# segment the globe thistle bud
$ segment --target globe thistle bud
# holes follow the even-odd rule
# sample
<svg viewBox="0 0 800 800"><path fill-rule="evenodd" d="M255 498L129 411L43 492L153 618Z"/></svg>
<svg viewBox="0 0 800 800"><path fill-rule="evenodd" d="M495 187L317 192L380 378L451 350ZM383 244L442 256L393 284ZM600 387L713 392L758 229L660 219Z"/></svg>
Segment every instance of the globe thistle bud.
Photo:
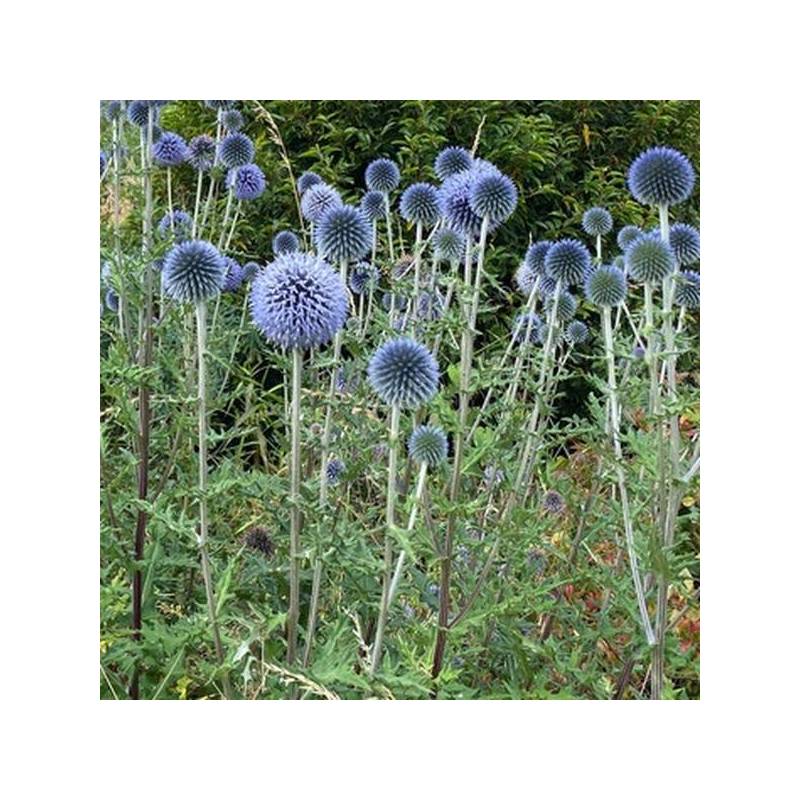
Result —
<svg viewBox="0 0 800 800"><path fill-rule="evenodd" d="M679 305L691 310L697 309L700 305L700 274L695 271L686 270L681 272L676 276L675 299Z"/></svg>
<svg viewBox="0 0 800 800"><path fill-rule="evenodd" d="M553 490L547 490L542 499L542 508L548 513L557 515L562 513L566 509L566 505L564 499L561 494Z"/></svg>
<svg viewBox="0 0 800 800"><path fill-rule="evenodd" d="M300 250L300 241L297 235L293 231L279 231L272 239L272 252L276 256L291 252L296 252Z"/></svg>
<svg viewBox="0 0 800 800"><path fill-rule="evenodd" d="M188 154L187 158L191 166L198 172L205 172L213 167L216 147L213 137L206 134L202 134L192 138L189 143L188 148Z"/></svg>
<svg viewBox="0 0 800 800"><path fill-rule="evenodd" d="M538 344L546 346L549 336L552 349L561 345L563 338L563 332L556 326L552 327L543 322L537 330L536 337Z"/></svg>
<svg viewBox="0 0 800 800"><path fill-rule="evenodd" d="M262 195L266 187L266 180L263 171L254 164L245 164L244 166L230 170L226 179L226 186L233 189L235 197L239 200L254 200Z"/></svg>
<svg viewBox="0 0 800 800"><path fill-rule="evenodd" d="M633 279L642 282L654 283L660 281L674 271L675 261L671 248L656 234L644 234L630 244L625 253L627 271Z"/></svg>
<svg viewBox="0 0 800 800"><path fill-rule="evenodd" d="M221 115L221 120L223 128L227 131L232 133L240 131L244 124L244 118L240 111L236 109L227 109Z"/></svg>
<svg viewBox="0 0 800 800"><path fill-rule="evenodd" d="M592 207L583 214L582 221L582 226L584 231L591 236L600 236L608 234L612 230L613 224L613 220L611 215L606 208L598 207Z"/></svg>
<svg viewBox="0 0 800 800"><path fill-rule="evenodd" d="M400 172L397 164L389 159L384 158L380 158L371 162L368 166L365 173L365 180L368 189L385 193L390 192L396 189L400 182Z"/></svg>
<svg viewBox="0 0 800 800"><path fill-rule="evenodd" d="M150 106L147 101L141 100L131 100L127 106L127 115L128 119L132 124L141 128L147 126L150 118ZM157 115L154 110L154 122Z"/></svg>
<svg viewBox="0 0 800 800"><path fill-rule="evenodd" d="M301 174L297 180L297 191L302 196L305 192L308 189L315 185L323 183L322 178L316 173L312 171L306 171Z"/></svg>
<svg viewBox="0 0 800 800"><path fill-rule="evenodd" d="M360 209L366 218L371 222L383 218L386 212L386 206L385 197L383 193L376 191L369 191L364 194L360 203Z"/></svg>
<svg viewBox="0 0 800 800"><path fill-rule="evenodd" d="M241 286L244 279L242 266L234 259L229 257L223 257L225 262L226 268L225 279L223 285L222 291L228 293L235 293Z"/></svg>
<svg viewBox="0 0 800 800"><path fill-rule="evenodd" d="M349 282L350 289L354 294L359 295L367 291L374 289L378 284L380 276L380 272L376 266L367 262L360 262L353 267L350 273Z"/></svg>
<svg viewBox="0 0 800 800"><path fill-rule="evenodd" d="M325 480L328 485L333 486L337 485L345 471L345 464L340 460L332 456L326 464L325 475Z"/></svg>
<svg viewBox="0 0 800 800"><path fill-rule="evenodd" d="M356 207L341 205L330 209L319 221L315 231L316 246L323 257L336 261L359 259L368 253L372 244L372 232L369 224L364 216Z"/></svg>
<svg viewBox="0 0 800 800"><path fill-rule="evenodd" d="M638 226L630 225L626 225L617 233L617 243L621 250L625 251L630 244L643 234L643 231Z"/></svg>
<svg viewBox="0 0 800 800"><path fill-rule="evenodd" d="M700 258L700 238L699 231L694 227L690 225L682 223L677 223L671 226L669 233L669 243L675 255L678 265L683 266L688 266L697 263Z"/></svg>
<svg viewBox="0 0 800 800"><path fill-rule="evenodd" d="M301 199L301 211L304 217L311 222L317 223L333 208L340 206L342 202L339 194L335 189L324 183L316 183L307 188Z"/></svg>
<svg viewBox="0 0 800 800"><path fill-rule="evenodd" d="M158 224L158 231L161 236L165 238L170 236L174 236L175 241L180 242L186 240L191 235L192 223L192 217L186 212L179 209L174 209L171 215L168 213L163 216Z"/></svg>
<svg viewBox="0 0 800 800"><path fill-rule="evenodd" d="M252 527L245 535L245 543L248 548L258 551L266 558L271 558L275 551L275 546L269 533L264 527Z"/></svg>
<svg viewBox="0 0 800 800"><path fill-rule="evenodd" d="M469 169L472 165L473 161L473 157L469 150L462 147L454 146L448 146L439 152L436 158L434 166L434 172L439 180L443 181L452 175Z"/></svg>
<svg viewBox="0 0 800 800"><path fill-rule="evenodd" d="M219 148L219 157L222 164L228 168L232 168L241 167L252 162L255 154L255 148L253 143L250 138L239 132L228 134L221 142Z"/></svg>
<svg viewBox="0 0 800 800"><path fill-rule="evenodd" d="M575 315L577 308L577 300L573 295L565 291L561 291L558 296L558 301L556 305L555 317L558 322L565 322L571 319ZM555 295L551 295L545 299L545 308L549 317L552 308L554 303Z"/></svg>
<svg viewBox="0 0 800 800"><path fill-rule="evenodd" d="M282 347L305 349L327 344L344 325L348 311L347 291L339 275L325 262L309 254L296 252L279 256L271 266L258 272L252 282L250 297L251 316L255 325L266 338Z"/></svg>
<svg viewBox="0 0 800 800"><path fill-rule="evenodd" d="M408 187L402 194L400 202L400 214L406 220L415 224L420 223L426 226L432 226L439 218L441 211L438 190L432 185L428 183L415 183Z"/></svg>
<svg viewBox="0 0 800 800"><path fill-rule="evenodd" d="M439 368L436 360L426 346L408 338L398 338L387 341L376 350L368 364L367 375L370 385L383 402L390 405L396 404L404 408L415 409L427 402L436 394L439 381Z"/></svg>
<svg viewBox="0 0 800 800"><path fill-rule="evenodd" d="M120 100L106 100L101 102L101 110L105 119L110 122L120 116L122 108Z"/></svg>
<svg viewBox="0 0 800 800"><path fill-rule="evenodd" d="M542 276L546 274L546 257L553 243L546 240L531 244L527 249L524 261L534 275Z"/></svg>
<svg viewBox="0 0 800 800"><path fill-rule="evenodd" d="M119 298L117 294L113 289L109 288L105 294L105 306L112 312L116 313L119 308Z"/></svg>
<svg viewBox="0 0 800 800"><path fill-rule="evenodd" d="M178 244L170 250L165 259L162 274L162 281L166 293L176 300L197 303L215 297L221 290L225 279L226 266L222 256L216 248L208 242L200 240L192 240Z"/></svg>
<svg viewBox="0 0 800 800"><path fill-rule="evenodd" d="M163 166L177 166L187 159L189 154L188 148L184 139L177 134L170 132L164 132L161 136L152 146L152 154L157 163Z"/></svg>
<svg viewBox="0 0 800 800"><path fill-rule="evenodd" d="M431 425L421 425L414 430L408 441L408 450L411 457L418 464L426 464L431 468L435 468L448 457L448 440L443 430L439 427Z"/></svg>
<svg viewBox="0 0 800 800"><path fill-rule="evenodd" d="M518 289L523 296L528 297L533 289L537 277L525 260L520 264L514 275L514 280Z"/></svg>
<svg viewBox="0 0 800 800"><path fill-rule="evenodd" d="M645 357L646 353L645 348L637 344L632 349L631 356L636 360L641 360Z"/></svg>
<svg viewBox="0 0 800 800"><path fill-rule="evenodd" d="M586 325L582 322L578 320L573 320L568 325L565 332L565 337L568 342L573 345L577 345L586 342L589 336L589 331Z"/></svg>
<svg viewBox="0 0 800 800"><path fill-rule="evenodd" d="M582 282L591 264L591 257L587 248L580 241L573 239L564 239L556 242L549 248L545 257L545 268L548 275L556 281L560 280L563 285L578 284Z"/></svg>
<svg viewBox="0 0 800 800"><path fill-rule="evenodd" d="M654 147L639 155L632 163L628 175L628 183L631 193L638 202L647 205L676 205L688 199L692 192L695 180L695 172L688 158L677 150L667 147Z"/></svg>
<svg viewBox="0 0 800 800"><path fill-rule="evenodd" d="M538 333L543 321L533 312L523 311L516 315L513 326L512 340L519 345L530 345L538 342Z"/></svg>
<svg viewBox="0 0 800 800"><path fill-rule="evenodd" d="M460 262L464 255L465 249L465 240L463 235L457 231L447 227L442 227L437 230L433 236L432 244L435 258L452 262Z"/></svg>
<svg viewBox="0 0 800 800"><path fill-rule="evenodd" d="M625 299L627 295L627 284L624 273L616 267L609 265L598 266L591 274L585 284L585 293L588 299L595 305L603 307L611 307L620 305Z"/></svg>
<svg viewBox="0 0 800 800"><path fill-rule="evenodd" d="M498 223L507 220L511 215L516 207L518 196L517 190L513 182L505 175L498 172L479 176L473 183L470 189L469 201L472 211L478 216Z"/></svg>
<svg viewBox="0 0 800 800"><path fill-rule="evenodd" d="M256 262L248 262L242 266L242 281L245 282L251 280L258 272L261 268L261 265Z"/></svg>

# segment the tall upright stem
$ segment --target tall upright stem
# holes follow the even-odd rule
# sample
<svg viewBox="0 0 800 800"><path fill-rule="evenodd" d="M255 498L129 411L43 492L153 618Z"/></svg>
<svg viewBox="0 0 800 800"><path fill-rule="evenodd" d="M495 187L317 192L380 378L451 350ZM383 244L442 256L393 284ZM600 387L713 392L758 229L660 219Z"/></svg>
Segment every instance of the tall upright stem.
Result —
<svg viewBox="0 0 800 800"><path fill-rule="evenodd" d="M292 351L291 439L290 488L290 566L289 579L290 589L289 608L287 616L287 661L290 666L296 659L297 639L297 631L299 616L299 582L300 536L302 521L300 502L300 482L301 470L300 447L300 405L302 366L302 351L296 347Z"/></svg>
<svg viewBox="0 0 800 800"><path fill-rule="evenodd" d="M395 261L392 230L391 215L388 192L384 192L385 216L387 231L387 235L389 251L389 257L391 265L394 266L394 259Z"/></svg>
<svg viewBox="0 0 800 800"><path fill-rule="evenodd" d="M420 285L420 278L422 242L422 222L416 223L416 233L414 251L414 275L413 296L412 300L413 308L412 331L416 332L419 321L420 297L419 299Z"/></svg>
<svg viewBox="0 0 800 800"><path fill-rule="evenodd" d="M196 192L193 218L192 219L192 230L191 235L193 240L197 237L198 229L198 220L202 190L202 178L203 174L201 170L198 170Z"/></svg>

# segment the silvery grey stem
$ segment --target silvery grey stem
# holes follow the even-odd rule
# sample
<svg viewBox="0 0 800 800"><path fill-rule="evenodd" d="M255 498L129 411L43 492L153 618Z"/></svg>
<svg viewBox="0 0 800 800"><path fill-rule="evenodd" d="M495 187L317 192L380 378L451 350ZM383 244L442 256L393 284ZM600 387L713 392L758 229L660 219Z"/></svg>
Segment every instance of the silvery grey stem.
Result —
<svg viewBox="0 0 800 800"><path fill-rule="evenodd" d="M192 228L191 235L192 239L196 239L198 232L198 218L200 210L200 204L202 192L202 171L198 169L197 183L196 188L194 211L192 219Z"/></svg>
<svg viewBox="0 0 800 800"><path fill-rule="evenodd" d="M416 223L416 231L414 251L414 273L413 296L412 301L413 307L412 330L415 334L419 321L419 303L420 281L420 274L422 255L422 222Z"/></svg>
<svg viewBox="0 0 800 800"><path fill-rule="evenodd" d="M394 266L394 250L392 230L391 216L389 198L388 192L384 192L385 215L387 230L387 235L389 251L389 258L392 266Z"/></svg>
<svg viewBox="0 0 800 800"><path fill-rule="evenodd" d="M290 666L295 661L297 644L297 630L299 618L299 583L300 537L302 521L300 502L300 402L302 379L302 351L298 348L293 348L292 353L291 435L290 484L290 523L289 606L287 616L287 662Z"/></svg>
<svg viewBox="0 0 800 800"><path fill-rule="evenodd" d="M318 554L314 563L314 570L312 580L312 587L308 622L306 634L306 639L302 661L303 668L306 668L309 664L317 618L321 585L323 563L321 558Z"/></svg>

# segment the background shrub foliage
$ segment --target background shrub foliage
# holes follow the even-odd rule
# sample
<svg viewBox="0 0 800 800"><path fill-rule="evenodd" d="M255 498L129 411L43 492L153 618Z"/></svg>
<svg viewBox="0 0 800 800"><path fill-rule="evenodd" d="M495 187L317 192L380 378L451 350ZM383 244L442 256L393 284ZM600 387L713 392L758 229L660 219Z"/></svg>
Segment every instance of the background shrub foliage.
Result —
<svg viewBox="0 0 800 800"><path fill-rule="evenodd" d="M317 556L324 562L316 637L309 663L289 676L283 669L288 524L284 379L290 359L265 343L245 318L245 290L222 296L210 336L210 540L219 615L227 649L226 670L241 697L431 697L430 660L436 629L437 561L427 530L448 514L444 476L433 473L428 491L433 515L408 544L414 559L392 614L383 667L373 680L363 667L363 647L371 640L379 578L385 466L372 451L385 437L384 412L366 386L362 369L372 351L349 339L344 354L353 371L353 390L337 397L335 454L346 466L324 517L316 511L315 465L308 464L304 492L303 625ZM364 190L363 171L372 159L386 155L400 164L403 184L434 180L434 157L448 143L470 147L480 129L479 152L511 177L520 191L517 209L492 239L473 377L476 403L495 379L492 369L506 345L511 321L522 305L511 279L530 241L574 236L590 244L579 223L587 207L604 205L615 220L605 246L616 256L615 233L623 225L657 226L657 214L634 201L625 185L626 170L635 156L651 145L666 144L687 154L699 173L699 103L676 101L440 101L366 102L242 101L246 132L256 144L256 161L267 177L266 193L247 205L227 253L240 261L269 262L273 234L288 227L308 237L299 217L293 179L309 168L339 189L347 202L357 202ZM578 315L591 328L594 345L578 351L561 380L537 481L562 495L567 509L555 515L537 506L517 509L503 546L465 619L452 633L436 691L441 698L637 698L647 683L649 659L638 625L629 574L619 556L619 510L608 482L598 485L594 466L604 453L603 363L597 313L581 297ZM153 365L144 376L134 362L135 343L118 334L113 313L101 320L101 695L124 698L130 675L138 664L142 698L187 699L220 696L220 670L214 662L195 541L196 411L191 391L191 330L176 313L156 325ZM682 504L675 546L668 555L671 581L666 697L691 698L699 695L699 491L694 484ZM139 178L132 167L122 178L122 283L130 308L140 306L143 264L164 254L169 245L156 239L153 253L141 256L142 199ZM476 588L493 533L479 527L487 515L480 492L463 494L465 524L458 535L454 592L456 608ZM489 428L478 427L465 475L477 489L488 466L513 474L512 452L525 419L523 412L498 441ZM146 502L137 499L137 386L142 379L152 387L151 488ZM131 639L131 581L136 514L143 507L150 515L142 568L144 587L142 638ZM160 126L188 138L213 131L213 113L197 100L165 105ZM444 384L430 411L447 430L454 426L458 355L445 341L440 357ZM699 358L696 349L681 356L682 427L698 426ZM646 498L655 455L643 421L625 444L642 463L637 496ZM323 379L309 387L302 446L313 453L318 445L314 424L324 421ZM101 260L114 259L111 186L101 184ZM192 211L195 173L184 164L173 173L174 206ZM626 393L635 419L648 376L629 360ZM166 211L163 169L154 175L155 221ZM698 190L679 210L679 221L699 224ZM323 375L331 363L325 348L312 363ZM583 540L576 558L569 552L579 526ZM413 231L401 228L405 253L411 250ZM101 142L109 141L108 122L102 122Z"/></svg>

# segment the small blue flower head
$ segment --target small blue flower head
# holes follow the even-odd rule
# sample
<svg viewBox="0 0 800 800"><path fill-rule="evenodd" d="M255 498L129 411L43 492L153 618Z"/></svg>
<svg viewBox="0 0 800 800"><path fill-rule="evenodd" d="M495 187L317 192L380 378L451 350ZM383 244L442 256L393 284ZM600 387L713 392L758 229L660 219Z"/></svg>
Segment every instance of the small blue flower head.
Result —
<svg viewBox="0 0 800 800"><path fill-rule="evenodd" d="M494 173L489 172L476 178L471 187L469 199L471 209L478 217L487 218L492 222L499 223L508 219L515 209L518 198L517 190L510 178L500 172Z"/></svg>
<svg viewBox="0 0 800 800"><path fill-rule="evenodd" d="M628 175L628 183L631 193L637 201L645 205L677 205L690 197L695 183L695 172L688 158L677 150L667 147L654 147L639 155L632 163Z"/></svg>
<svg viewBox="0 0 800 800"><path fill-rule="evenodd" d="M391 192L397 188L400 182L400 171L396 163L389 159L382 158L372 161L368 166L365 173L365 180L368 189L385 193Z"/></svg>
<svg viewBox="0 0 800 800"><path fill-rule="evenodd" d="M244 124L244 118L240 111L236 109L229 109L222 112L221 117L222 124L225 130L232 133L240 131Z"/></svg>
<svg viewBox="0 0 800 800"><path fill-rule="evenodd" d="M259 271L252 282L250 298L251 316L255 325L267 339L283 347L306 349L322 345L330 341L343 326L347 317L348 307L347 291L339 275L325 262L310 254L295 252L277 257L273 264Z"/></svg>
<svg viewBox="0 0 800 800"><path fill-rule="evenodd" d="M333 261L356 260L366 255L372 246L372 228L358 208L347 205L340 205L330 209L319 221L315 230L316 245L321 255Z"/></svg>
<svg viewBox="0 0 800 800"><path fill-rule="evenodd" d="M545 268L548 275L555 280L560 280L563 285L580 284L591 265L591 257L587 248L579 241L575 239L563 239L554 243L547 252L545 259Z"/></svg>
<svg viewBox="0 0 800 800"><path fill-rule="evenodd" d="M301 210L304 217L311 222L318 223L328 211L342 204L341 197L335 189L324 183L317 183L310 186L303 194L301 200Z"/></svg>
<svg viewBox="0 0 800 800"><path fill-rule="evenodd" d="M635 360L640 360L644 358L646 354L645 348L637 344L632 348L631 355Z"/></svg>
<svg viewBox="0 0 800 800"><path fill-rule="evenodd" d="M512 336L512 341L521 345L529 345L538 342L538 330L542 325L542 321L534 312L524 311L517 314L514 321Z"/></svg>
<svg viewBox="0 0 800 800"><path fill-rule="evenodd" d="M700 275L697 271L686 270L681 272L676 276L675 299L679 305L691 310L699 308L700 304Z"/></svg>
<svg viewBox="0 0 800 800"><path fill-rule="evenodd" d="M546 274L541 276L538 292L543 297L548 297L555 293L557 283L555 280Z"/></svg>
<svg viewBox="0 0 800 800"><path fill-rule="evenodd" d="M432 425L421 425L412 432L408 442L408 453L417 464L425 464L431 468L435 468L447 458L448 452L448 442L446 434L440 427Z"/></svg>
<svg viewBox="0 0 800 800"><path fill-rule="evenodd" d="M562 343L563 335L561 329L556 326L550 327L544 321L537 331L537 342L541 345L545 347L549 336L550 338L552 348L558 347Z"/></svg>
<svg viewBox="0 0 800 800"><path fill-rule="evenodd" d="M170 216L169 212L163 216L158 224L158 228L159 234L163 237L173 236L177 242L183 241L191 235L192 219L188 213L179 209L175 209Z"/></svg>
<svg viewBox="0 0 800 800"><path fill-rule="evenodd" d="M514 275L514 280L518 289L523 296L528 297L533 289L537 276L524 259L520 264Z"/></svg>
<svg viewBox="0 0 800 800"><path fill-rule="evenodd" d="M121 101L117 100L106 100L101 102L101 108L104 118L110 122L117 118L121 112Z"/></svg>
<svg viewBox="0 0 800 800"><path fill-rule="evenodd" d="M641 282L654 283L660 281L672 272L675 267L675 258L669 245L662 240L658 234L644 234L634 241L628 248L625 253L627 272L634 279Z"/></svg>
<svg viewBox="0 0 800 800"><path fill-rule="evenodd" d="M571 294L562 290L559 294L555 312L555 317L557 321L562 323L568 321L575 315L577 308L577 299ZM545 308L548 314L548 318L554 303L554 294L545 299Z"/></svg>
<svg viewBox="0 0 800 800"><path fill-rule="evenodd" d="M253 143L250 138L239 132L228 134L221 142L219 148L219 155L221 163L226 167L231 168L241 167L252 162L255 154L255 148Z"/></svg>
<svg viewBox="0 0 800 800"><path fill-rule="evenodd" d="M109 288L105 294L105 304L108 309L113 312L117 312L119 308L119 298L115 291Z"/></svg>
<svg viewBox="0 0 800 800"><path fill-rule="evenodd" d="M533 243L529 246L525 256L525 262L535 275L546 275L545 262L547 254L552 246L552 242L545 240Z"/></svg>
<svg viewBox="0 0 800 800"><path fill-rule="evenodd" d="M329 460L326 466L325 475L326 483L331 486L334 486L338 484L346 469L344 463L340 460L332 456Z"/></svg>
<svg viewBox="0 0 800 800"><path fill-rule="evenodd" d="M301 174L297 180L297 190L300 195L304 194L306 190L317 184L323 183L322 178L316 173L312 171L306 171Z"/></svg>
<svg viewBox="0 0 800 800"><path fill-rule="evenodd" d="M585 286L585 293L590 302L597 306L604 307L612 307L620 305L625 299L627 295L627 285L625 274L615 266L609 265L601 265L591 272Z"/></svg>
<svg viewBox="0 0 800 800"><path fill-rule="evenodd" d="M261 265L256 262L250 261L243 265L242 270L242 278L243 282L251 280L257 273L261 269Z"/></svg>
<svg viewBox="0 0 800 800"><path fill-rule="evenodd" d="M487 161L476 159L470 169L453 174L445 180L439 190L443 216L451 227L466 236L477 236L481 228L482 218L473 210L470 200L472 189L478 179L490 174L500 174L496 167ZM496 225L489 225L492 230Z"/></svg>
<svg viewBox="0 0 800 800"><path fill-rule="evenodd" d="M669 243L672 248L678 263L681 266L688 266L697 263L700 258L700 238L699 231L694 227L690 225L682 223L677 223L671 226L669 233Z"/></svg>
<svg viewBox="0 0 800 800"><path fill-rule="evenodd" d="M422 320L435 320L441 318L444 306L443 299L438 291L431 292L424 290L420 292L418 299L418 318Z"/></svg>
<svg viewBox="0 0 800 800"><path fill-rule="evenodd" d="M229 170L226 180L226 184L228 188L233 187L235 197L240 200L252 200L258 198L264 191L266 187L266 180L263 172L257 165L250 163L237 168L233 168Z"/></svg>
<svg viewBox="0 0 800 800"><path fill-rule="evenodd" d="M565 337L570 344L577 345L586 342L589 336L589 331L586 325L582 322L578 320L572 320L567 327L565 333Z"/></svg>
<svg viewBox="0 0 800 800"><path fill-rule="evenodd" d="M447 227L442 227L437 230L432 239L434 257L438 260L446 260L450 262L460 262L464 256L465 250L465 239L463 235L454 229Z"/></svg>
<svg viewBox="0 0 800 800"><path fill-rule="evenodd" d="M434 171L438 179L442 181L459 172L467 170L472 166L473 160L472 154L466 148L455 146L450 146L445 148L437 155L434 166Z"/></svg>
<svg viewBox="0 0 800 800"><path fill-rule="evenodd" d="M436 360L426 346L409 338L396 338L386 342L375 351L368 365L367 374L370 385L384 403L392 405L396 404L404 408L415 409L432 399L437 390L439 381L439 368Z"/></svg>
<svg viewBox="0 0 800 800"><path fill-rule="evenodd" d="M134 125L140 127L144 127L148 125L150 110L150 106L148 102L144 100L131 100L127 106L127 116L129 121ZM154 111L154 122L156 115Z"/></svg>
<svg viewBox="0 0 800 800"><path fill-rule="evenodd" d="M152 144L152 153L157 163L163 166L176 166L180 164L188 158L189 153L187 145L184 139L177 134L170 132L164 132L160 138Z"/></svg>
<svg viewBox="0 0 800 800"><path fill-rule="evenodd" d="M242 266L234 259L229 257L223 257L225 262L226 268L225 278L222 291L228 293L234 293L239 289L242 284L244 279Z"/></svg>
<svg viewBox="0 0 800 800"><path fill-rule="evenodd" d="M621 250L625 251L630 244L643 234L642 229L637 226L631 225L627 225L620 229L617 235L617 243Z"/></svg>
<svg viewBox="0 0 800 800"><path fill-rule="evenodd" d="M376 266L367 262L361 262L353 267L350 273L349 282L350 289L354 294L358 295L375 288L378 284L380 276L380 272Z"/></svg>
<svg viewBox="0 0 800 800"><path fill-rule="evenodd" d="M386 212L386 205L384 193L372 190L365 193L360 203L360 208L362 212L371 223L383 217Z"/></svg>
<svg viewBox="0 0 800 800"><path fill-rule="evenodd" d="M213 138L205 133L192 138L189 143L188 148L188 160L191 166L198 172L204 172L209 170L213 166L216 146Z"/></svg>
<svg viewBox="0 0 800 800"><path fill-rule="evenodd" d="M413 223L420 223L425 226L432 226L439 218L441 211L438 190L432 184L421 182L410 185L403 193L400 202L400 214L406 220Z"/></svg>
<svg viewBox="0 0 800 800"><path fill-rule="evenodd" d="M607 209L600 207L592 207L583 214L582 223L583 230L588 234L595 237L608 234L612 230L613 224L612 216Z"/></svg>
<svg viewBox="0 0 800 800"><path fill-rule="evenodd" d="M106 156L105 152L101 150L100 153L100 177L105 173L108 162L107 156Z"/></svg>
<svg viewBox="0 0 800 800"><path fill-rule="evenodd" d="M204 240L192 240L178 244L170 250L165 258L162 274L163 286L168 295L176 300L198 303L216 296L221 290L224 282L226 267L223 257L214 246Z"/></svg>
<svg viewBox="0 0 800 800"><path fill-rule="evenodd" d="M547 512L553 514L561 514L566 508L566 504L563 497L557 492L553 490L547 490L542 499L542 508Z"/></svg>
<svg viewBox="0 0 800 800"><path fill-rule="evenodd" d="M293 231L279 231L272 239L272 250L274 255L278 256L286 253L299 251L300 247L300 241L297 235Z"/></svg>
<svg viewBox="0 0 800 800"><path fill-rule="evenodd" d="M394 303L394 310L401 312L405 310L407 306L407 301L405 297L396 293L385 293L381 299L381 304L384 310L388 312L390 311L393 303Z"/></svg>

